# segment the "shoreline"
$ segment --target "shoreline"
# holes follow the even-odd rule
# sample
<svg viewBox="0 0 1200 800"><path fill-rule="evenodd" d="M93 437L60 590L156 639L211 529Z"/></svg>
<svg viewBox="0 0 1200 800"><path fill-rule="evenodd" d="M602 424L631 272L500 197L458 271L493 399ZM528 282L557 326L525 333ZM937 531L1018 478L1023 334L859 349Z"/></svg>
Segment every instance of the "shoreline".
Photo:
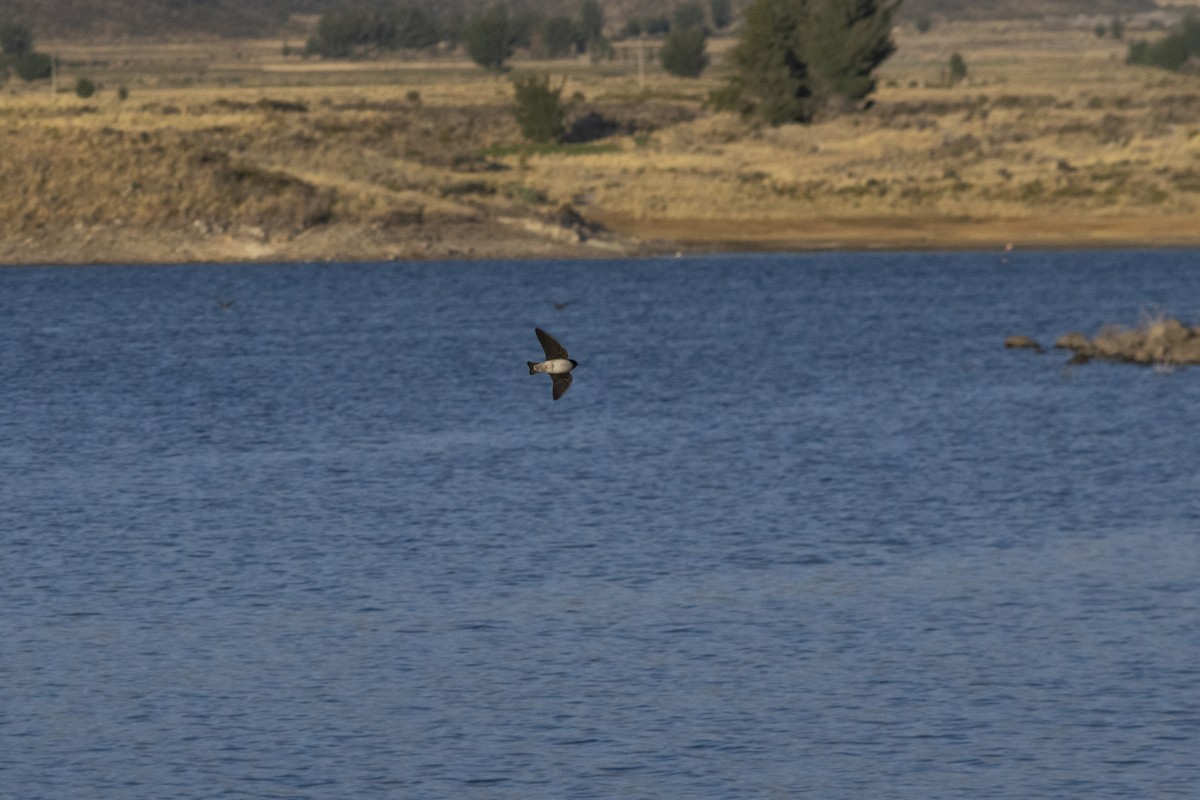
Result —
<svg viewBox="0 0 1200 800"><path fill-rule="evenodd" d="M730 251L734 252L907 250L916 251L980 251L1014 249L1187 249L1200 247L1200 216L1118 218L1052 215L1036 218L974 220L924 216L857 218L833 217L795 220L791 222L730 220L633 220L600 215L596 218L628 235L674 242L685 251Z"/></svg>
<svg viewBox="0 0 1200 800"><path fill-rule="evenodd" d="M253 227L212 234L183 227L115 225L47 230L25 236L0 240L0 266L158 265L218 263L304 263L327 262L585 259L632 258L683 254L909 251L917 252L996 251L1031 249L1200 249L1200 218L1168 217L1153 218L1045 217L1034 219L974 220L927 217L858 218L830 217L788 221L713 219L642 219L595 212L589 216L600 228L589 235L536 218L487 219L468 223L419 225L399 232L356 223L331 223L290 236L272 238Z"/></svg>

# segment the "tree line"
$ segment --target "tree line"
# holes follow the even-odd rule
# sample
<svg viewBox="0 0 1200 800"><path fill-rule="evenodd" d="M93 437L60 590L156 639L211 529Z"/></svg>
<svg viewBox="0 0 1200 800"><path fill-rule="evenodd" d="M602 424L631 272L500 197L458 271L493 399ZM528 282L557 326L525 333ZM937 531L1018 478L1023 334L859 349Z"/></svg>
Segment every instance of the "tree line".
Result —
<svg viewBox="0 0 1200 800"><path fill-rule="evenodd" d="M810 122L823 111L854 108L875 90L875 69L896 50L890 34L900 0L756 0L746 9L738 41L727 57L728 78L712 98L715 106L775 125L791 122ZM428 48L443 42L464 45L471 58L488 69L500 71L519 46L551 57L590 51L602 53L607 46L604 12L599 0L582 0L576 17L544 15L532 12L511 13L506 5L498 2L466 20L448 2L440 16L411 1L348 7L322 15L309 49L333 58L384 50ZM665 68L678 75L699 75L708 63L704 45L710 26L730 23L728 0L710 0L707 10L694 0L676 8L659 53ZM50 57L33 51L33 34L26 25L0 24L0 46L5 70L11 66L29 80L50 75ZM547 81L523 85L526 96L557 94ZM1180 35L1200 40L1200 24L1193 21Z"/></svg>
<svg viewBox="0 0 1200 800"><path fill-rule="evenodd" d="M1135 65L1151 66L1174 71L1180 71L1190 66L1193 70L1200 70L1200 18L1195 14L1189 14L1167 32L1166 36L1154 42L1141 40L1130 43L1126 59L1127 63Z"/></svg>
<svg viewBox="0 0 1200 800"><path fill-rule="evenodd" d="M506 4L497 2L468 18L457 4L448 4L439 11L427 11L427 5L410 2L387 2L369 7L352 5L327 11L320 16L315 34L306 45L308 53L330 58L341 58L370 55L375 52L407 49L422 50L443 44L453 49L463 43L472 52L477 51L489 67L508 58L517 49L525 49L538 56L552 58L583 52L603 40L603 10L598 0L583 0L578 16L552 15L533 9L510 10Z"/></svg>
<svg viewBox="0 0 1200 800"><path fill-rule="evenodd" d="M606 20L602 4L597 0L581 0L577 15L549 14L534 9L520 8L514 10L500 1L467 18L457 5L449 5L439 13L410 1L368 5L351 5L327 11L319 17L315 33L306 44L305 53L330 58L364 57L385 51L430 49L441 44L453 49L461 44L476 62L488 69L499 70L520 49L537 58L554 59L591 52L595 58L610 56L613 44L605 37ZM711 29L724 29L734 21L730 0L707 0L707 8L695 0L678 7L672 15L632 18L619 31L617 39L641 36L665 37L661 58L667 71L688 77L700 74L708 62L703 49Z"/></svg>
<svg viewBox="0 0 1200 800"><path fill-rule="evenodd" d="M900 0L755 0L745 14L739 40L728 56L729 77L712 98L714 105L772 125L811 122L824 111L843 111L857 106L875 90L875 69L895 51L891 24ZM550 142L562 137L565 115L560 97L565 84L553 85L548 77L525 76L515 80L515 115L525 137L533 141ZM700 33L701 49L704 29L698 20L685 26L677 16L674 30Z"/></svg>
<svg viewBox="0 0 1200 800"><path fill-rule="evenodd" d="M875 71L896 49L892 38L893 20L901 0L755 0L745 12L739 39L727 59L728 79L712 98L715 107L730 110L774 125L811 121L824 112L839 112L859 106L875 91ZM706 15L700 5L694 2L678 7L667 27L668 33L659 53L666 70L680 76L698 76L708 64ZM498 71L515 50L507 9L497 4L467 26L467 52L480 64ZM534 138L551 139L563 118L558 89L547 81L524 78L517 85L517 119L539 119ZM598 4L584 0L582 18L593 17L591 47L601 42L605 23ZM715 22L726 22L724 3L715 0L709 8Z"/></svg>

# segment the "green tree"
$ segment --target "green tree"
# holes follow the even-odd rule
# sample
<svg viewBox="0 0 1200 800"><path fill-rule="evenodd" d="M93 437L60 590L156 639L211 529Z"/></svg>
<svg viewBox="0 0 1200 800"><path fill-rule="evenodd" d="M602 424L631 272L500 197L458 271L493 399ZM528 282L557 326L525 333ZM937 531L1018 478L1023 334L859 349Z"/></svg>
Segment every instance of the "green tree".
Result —
<svg viewBox="0 0 1200 800"><path fill-rule="evenodd" d="M490 7L469 21L465 33L465 41L468 54L476 63L485 68L497 72L501 71L505 62L513 55L513 39L507 10L505 6L497 4Z"/></svg>
<svg viewBox="0 0 1200 800"><path fill-rule="evenodd" d="M529 49L533 47L535 35L540 31L545 18L543 13L535 9L524 8L519 4L509 17L509 28L510 38L514 49Z"/></svg>
<svg viewBox="0 0 1200 800"><path fill-rule="evenodd" d="M571 19L565 16L553 16L544 20L540 28L542 53L549 58L556 58L564 56L578 49L580 37L575 24Z"/></svg>
<svg viewBox="0 0 1200 800"><path fill-rule="evenodd" d="M733 15L730 3L730 0L711 0L710 5L710 10L713 26L718 30L722 30L728 27L732 23Z"/></svg>
<svg viewBox="0 0 1200 800"><path fill-rule="evenodd" d="M706 53L706 34L704 28L698 24L685 28L672 28L664 42L660 52L660 58L664 68L671 74L681 77L698 77L708 65L708 57Z"/></svg>
<svg viewBox="0 0 1200 800"><path fill-rule="evenodd" d="M669 32L671 25L670 19L662 15L643 18L642 23L643 31L650 36L657 36L664 35Z"/></svg>
<svg viewBox="0 0 1200 800"><path fill-rule="evenodd" d="M396 29L395 46L412 49L426 49L437 45L441 38L439 27L433 16L420 6L414 3L409 3L398 8L395 13Z"/></svg>
<svg viewBox="0 0 1200 800"><path fill-rule="evenodd" d="M7 58L14 59L31 54L33 50L33 39L32 30L26 25L15 23L2 23L0 27L0 49Z"/></svg>
<svg viewBox="0 0 1200 800"><path fill-rule="evenodd" d="M315 36L308 41L307 51L329 58L343 58L379 50L393 50L401 48L422 49L435 45L440 39L440 33L433 17L418 5L411 3L397 7L369 10L356 8L332 10L320 16Z"/></svg>
<svg viewBox="0 0 1200 800"><path fill-rule="evenodd" d="M598 0L583 0L580 10L580 32L589 50L593 43L603 39L604 16L603 11Z"/></svg>
<svg viewBox="0 0 1200 800"><path fill-rule="evenodd" d="M671 30L684 29L695 27L703 28L705 24L705 18L703 9L698 3L692 2L679 7L675 12L672 18L671 26Z"/></svg>
<svg viewBox="0 0 1200 800"><path fill-rule="evenodd" d="M556 87L552 86L548 75L541 76L529 75L514 79L515 104L513 114L525 138L535 143L547 143L557 141L563 133L566 111L561 100L561 95L565 82Z"/></svg>
<svg viewBox="0 0 1200 800"><path fill-rule="evenodd" d="M1124 35L1124 23L1120 18L1114 17L1109 26L1109 31L1112 37L1117 40L1123 39Z"/></svg>
<svg viewBox="0 0 1200 800"><path fill-rule="evenodd" d="M810 122L822 109L851 107L875 90L874 70L896 50L890 34L898 0L757 0L746 12L741 38L728 57L732 75L725 87L713 95L718 106L760 118L773 125L789 122Z"/></svg>
<svg viewBox="0 0 1200 800"><path fill-rule="evenodd" d="M666 34L671 29L671 21L667 16L660 16L633 18L629 19L623 27L620 34L622 38L636 37L640 35L655 36Z"/></svg>
<svg viewBox="0 0 1200 800"><path fill-rule="evenodd" d="M465 38L465 33L467 25L467 17L459 0L452 0L441 4L442 8L438 16L438 25L442 40L452 49L456 48Z"/></svg>
<svg viewBox="0 0 1200 800"><path fill-rule="evenodd" d="M328 58L345 58L370 45L374 37L371 18L367 12L356 10L336 10L322 14L318 20L315 36L310 39L307 45L307 51Z"/></svg>

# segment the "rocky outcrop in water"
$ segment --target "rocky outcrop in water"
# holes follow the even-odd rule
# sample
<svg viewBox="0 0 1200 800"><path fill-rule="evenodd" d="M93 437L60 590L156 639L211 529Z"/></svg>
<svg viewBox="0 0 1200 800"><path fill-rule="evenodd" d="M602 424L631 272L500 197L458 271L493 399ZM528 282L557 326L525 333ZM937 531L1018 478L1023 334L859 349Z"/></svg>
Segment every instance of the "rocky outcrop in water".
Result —
<svg viewBox="0 0 1200 800"><path fill-rule="evenodd" d="M1011 349L1031 349L1038 353L1044 352L1043 347L1035 340L1030 337L1022 335L1014 335L1006 338L1004 342L1005 347Z"/></svg>
<svg viewBox="0 0 1200 800"><path fill-rule="evenodd" d="M1117 362L1125 362L1146 365L1200 365L1200 327L1190 327L1175 319L1153 320L1133 329L1125 329L1108 325L1090 340L1078 333L1066 333L1056 341L1056 347L1073 351L1073 362L1082 363L1094 358Z"/></svg>
<svg viewBox="0 0 1200 800"><path fill-rule="evenodd" d="M1164 318L1144 323L1138 327L1129 329L1108 325L1090 339L1082 333L1074 332L1065 333L1056 340L1055 348L1072 351L1071 363L1085 363L1093 359L1148 365L1200 365L1200 326L1190 327L1176 319ZM1041 353L1041 347L1031 338L1024 336L1010 336L1005 341L1005 346L1031 348Z"/></svg>

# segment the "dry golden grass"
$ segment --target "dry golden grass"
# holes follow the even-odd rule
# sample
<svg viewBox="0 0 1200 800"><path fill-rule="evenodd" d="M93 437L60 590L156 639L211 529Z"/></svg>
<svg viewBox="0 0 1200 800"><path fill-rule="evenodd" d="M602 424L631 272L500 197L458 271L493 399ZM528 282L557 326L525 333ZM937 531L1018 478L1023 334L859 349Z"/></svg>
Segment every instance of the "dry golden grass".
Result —
<svg viewBox="0 0 1200 800"><path fill-rule="evenodd" d="M872 109L807 125L764 129L707 109L704 98L720 81L719 70L699 81L673 79L652 68L642 83L633 62L516 64L565 77L575 117L594 111L617 130L599 143L538 150L525 149L509 112L511 86L455 58L329 64L282 57L278 42L60 46L64 87L86 73L102 86L92 99L9 83L0 98L0 261L129 259L150 241L179 242L178 257L364 257L496 252L497 221L546 220L563 202L619 231L669 247L990 246L997 244L1200 244L1200 79L1123 65L1124 44L1097 39L1088 26L1046 31L1025 23L943 24L924 36L901 30L899 52L885 67ZM958 86L942 86L942 66L954 51L965 56L971 77ZM522 223L504 253L543 252L530 230L554 230ZM150 247L148 258L163 258L163 247Z"/></svg>
<svg viewBox="0 0 1200 800"><path fill-rule="evenodd" d="M605 156L543 156L531 162L531 179L556 197L581 192L612 218L652 221L694 222L727 237L736 223L749 222L747 238L762 238L765 226L823 219L872 221L891 218L988 222L1055 218L1060 228L1073 220L1102 220L1139 238L1135 225L1172 218L1195 236L1200 219L1200 80L1123 65L1123 45L1098 40L1087 30L1035 34L1016 24L942 26L934 36L901 38L901 54L884 71L874 107L865 114L844 116L813 125L754 130L727 116L709 116L659 132L644 146ZM955 87L941 86L941 64L955 51L966 53L971 79Z"/></svg>

